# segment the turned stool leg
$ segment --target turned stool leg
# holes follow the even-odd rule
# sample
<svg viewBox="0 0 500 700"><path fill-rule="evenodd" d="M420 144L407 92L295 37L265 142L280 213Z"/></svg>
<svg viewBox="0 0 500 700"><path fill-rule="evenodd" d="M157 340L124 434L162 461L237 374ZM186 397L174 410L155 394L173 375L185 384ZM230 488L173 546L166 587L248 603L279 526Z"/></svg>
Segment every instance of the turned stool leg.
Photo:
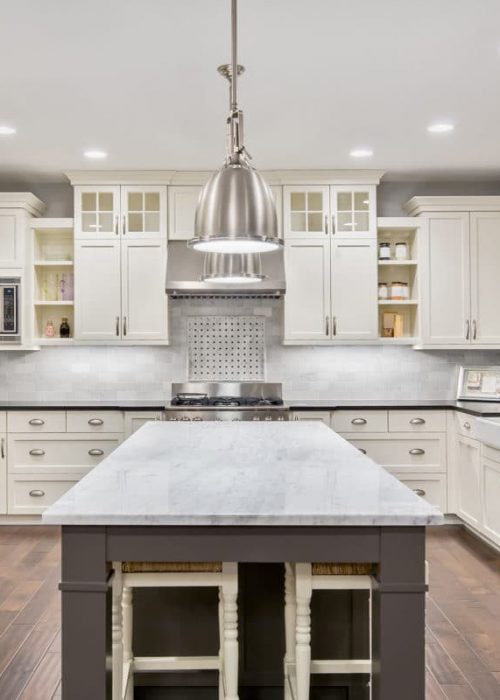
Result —
<svg viewBox="0 0 500 700"><path fill-rule="evenodd" d="M133 661L132 635L133 629L132 589L124 586L122 600L123 632L123 661L125 665L130 664L128 675L128 682L125 691L124 700L133 700L134 690Z"/></svg>
<svg viewBox="0 0 500 700"><path fill-rule="evenodd" d="M237 598L237 579L235 575L237 571L237 564L233 563L223 564L222 585L223 621L223 659L225 700L238 700L238 621Z"/></svg>
<svg viewBox="0 0 500 700"><path fill-rule="evenodd" d="M295 647L296 625L296 612L295 583L291 564L287 563L285 565L285 649L284 672L284 696L285 700L292 700L292 696L288 674L289 665L295 663Z"/></svg>
<svg viewBox="0 0 500 700"><path fill-rule="evenodd" d="M297 700L309 700L311 655L311 649L310 645L311 637L311 624L310 605L312 593L312 585L311 564L296 564L296 653L296 670L297 692Z"/></svg>
<svg viewBox="0 0 500 700"><path fill-rule="evenodd" d="M112 588L112 696L113 700L123 700L122 691L123 671L122 610L122 579L121 562L116 562L114 568L114 574Z"/></svg>

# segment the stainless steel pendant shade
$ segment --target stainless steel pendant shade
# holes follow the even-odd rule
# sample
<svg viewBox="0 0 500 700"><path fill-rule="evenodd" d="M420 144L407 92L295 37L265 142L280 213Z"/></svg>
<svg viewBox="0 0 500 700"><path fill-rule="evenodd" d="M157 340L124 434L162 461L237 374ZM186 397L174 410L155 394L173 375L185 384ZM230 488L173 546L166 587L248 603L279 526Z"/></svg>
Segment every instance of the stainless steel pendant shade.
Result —
<svg viewBox="0 0 500 700"><path fill-rule="evenodd" d="M195 238L188 242L194 249L206 252L231 253L256 253L274 250L281 246L281 242L278 238L276 211L272 192L259 173L247 165L230 163L212 175L202 190L195 216Z"/></svg>
<svg viewBox="0 0 500 700"><path fill-rule="evenodd" d="M202 280L206 282L212 282L233 284L253 282L261 282L264 278L262 271L261 260L259 254L235 254L213 253L206 253L204 263L204 268Z"/></svg>
<svg viewBox="0 0 500 700"><path fill-rule="evenodd" d="M219 73L229 80L230 88L229 116L227 122L229 129L229 146L225 164L221 169L213 174L201 191L195 217L195 237L187 243L190 247L203 252L226 253L261 253L275 250L283 245L278 236L276 210L272 192L261 176L249 163L250 157L244 146L243 129L243 114L237 104L237 81L244 68L237 63L237 0L231 0L232 58L231 64L219 67Z"/></svg>

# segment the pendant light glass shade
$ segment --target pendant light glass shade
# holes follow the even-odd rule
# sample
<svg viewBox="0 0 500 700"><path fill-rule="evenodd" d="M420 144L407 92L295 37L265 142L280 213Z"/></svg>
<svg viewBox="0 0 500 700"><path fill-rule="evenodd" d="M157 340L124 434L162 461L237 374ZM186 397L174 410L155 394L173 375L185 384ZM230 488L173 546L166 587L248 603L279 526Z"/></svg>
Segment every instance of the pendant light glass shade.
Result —
<svg viewBox="0 0 500 700"><path fill-rule="evenodd" d="M272 192L259 173L245 163L241 162L237 164L228 164L212 175L201 192L195 216L195 237L188 244L195 249L205 252L232 253L257 253L275 250L282 245L277 235L277 216Z"/></svg>
<svg viewBox="0 0 500 700"><path fill-rule="evenodd" d="M261 259L259 254L239 254L207 253L204 262L204 269L202 280L206 282L235 284L239 283L258 282L262 281L265 277L262 273Z"/></svg>

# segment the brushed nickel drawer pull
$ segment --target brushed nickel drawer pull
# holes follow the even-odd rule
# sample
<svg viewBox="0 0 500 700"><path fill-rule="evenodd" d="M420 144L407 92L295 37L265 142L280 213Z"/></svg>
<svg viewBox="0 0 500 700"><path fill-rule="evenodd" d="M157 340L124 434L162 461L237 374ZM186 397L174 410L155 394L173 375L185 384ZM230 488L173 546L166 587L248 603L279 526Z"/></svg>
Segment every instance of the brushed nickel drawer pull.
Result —
<svg viewBox="0 0 500 700"><path fill-rule="evenodd" d="M1 438L0 443L0 455L3 460L5 457L5 439L3 438Z"/></svg>
<svg viewBox="0 0 500 700"><path fill-rule="evenodd" d="M326 316L325 321L325 334L328 338L330 334L329 327L329 316Z"/></svg>
<svg viewBox="0 0 500 700"><path fill-rule="evenodd" d="M419 496L422 497L423 497L426 495L426 491L425 490L420 488L415 488L417 489L413 489L414 493Z"/></svg>
<svg viewBox="0 0 500 700"><path fill-rule="evenodd" d="M127 216L123 215L123 226L122 224L123 235L126 235L127 231L126 221L127 221L126 217Z"/></svg>
<svg viewBox="0 0 500 700"><path fill-rule="evenodd" d="M36 448L29 450L29 454L32 456L43 456L45 455L45 451L42 449Z"/></svg>
<svg viewBox="0 0 500 700"><path fill-rule="evenodd" d="M470 322L468 319L466 322L466 331L465 336L466 340L469 340L470 338Z"/></svg>
<svg viewBox="0 0 500 700"><path fill-rule="evenodd" d="M409 454L412 455L419 455L417 456L423 455L425 454L425 450L421 448L413 448L409 450Z"/></svg>
<svg viewBox="0 0 500 700"><path fill-rule="evenodd" d="M38 418L34 418L29 420L29 424L33 426L41 426L45 424L45 421L42 419Z"/></svg>
<svg viewBox="0 0 500 700"><path fill-rule="evenodd" d="M104 422L102 419L98 418L93 418L88 420L88 424L92 426L100 426L104 424Z"/></svg>
<svg viewBox="0 0 500 700"><path fill-rule="evenodd" d="M115 333L118 338L120 334L120 317L118 316L116 316L116 322Z"/></svg>
<svg viewBox="0 0 500 700"><path fill-rule="evenodd" d="M471 428L471 424L467 421L465 421L463 425L464 428L468 430L472 429Z"/></svg>
<svg viewBox="0 0 500 700"><path fill-rule="evenodd" d="M328 217L326 214L324 217L324 220L325 234L328 235Z"/></svg>
<svg viewBox="0 0 500 700"><path fill-rule="evenodd" d="M34 489L29 492L29 495L32 497L43 497L45 494L46 493L42 490L38 489Z"/></svg>
<svg viewBox="0 0 500 700"><path fill-rule="evenodd" d="M358 447L358 449L361 453L366 455L367 453L366 449Z"/></svg>
<svg viewBox="0 0 500 700"><path fill-rule="evenodd" d="M422 418L418 417L410 420L409 423L412 425L422 425L426 423L426 420Z"/></svg>
<svg viewBox="0 0 500 700"><path fill-rule="evenodd" d="M88 454L91 456L102 456L104 453L105 452L101 449L95 448L88 450Z"/></svg>
<svg viewBox="0 0 500 700"><path fill-rule="evenodd" d="M367 420L363 418L355 418L351 420L351 424L356 425L365 425L367 424Z"/></svg>
<svg viewBox="0 0 500 700"><path fill-rule="evenodd" d="M475 340L477 339L477 324L476 320L473 320L472 327L473 325L473 330L472 339Z"/></svg>

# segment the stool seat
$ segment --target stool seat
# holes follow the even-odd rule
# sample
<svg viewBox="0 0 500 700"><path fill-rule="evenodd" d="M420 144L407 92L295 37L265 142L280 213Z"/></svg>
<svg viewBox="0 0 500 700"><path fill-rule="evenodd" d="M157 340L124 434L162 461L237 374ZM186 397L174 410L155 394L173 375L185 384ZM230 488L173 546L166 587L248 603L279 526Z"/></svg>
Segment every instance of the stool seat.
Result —
<svg viewBox="0 0 500 700"><path fill-rule="evenodd" d="M122 562L122 573L189 573L191 572L200 573L204 572L209 573L218 573L222 572L222 562L139 562Z"/></svg>
<svg viewBox="0 0 500 700"><path fill-rule="evenodd" d="M313 576L317 575L320 576L324 575L343 576L364 575L371 576L376 574L376 565L369 563L312 563L311 567Z"/></svg>

